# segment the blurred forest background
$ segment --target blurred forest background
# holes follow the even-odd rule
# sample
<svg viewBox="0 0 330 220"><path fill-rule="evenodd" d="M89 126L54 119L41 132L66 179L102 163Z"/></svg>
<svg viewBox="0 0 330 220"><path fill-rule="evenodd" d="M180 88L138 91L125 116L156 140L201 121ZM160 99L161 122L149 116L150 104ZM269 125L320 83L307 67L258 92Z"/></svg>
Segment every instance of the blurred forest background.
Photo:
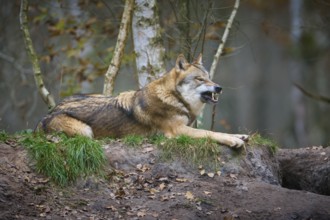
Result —
<svg viewBox="0 0 330 220"><path fill-rule="evenodd" d="M216 109L215 130L233 133L249 133L258 132L272 137L284 147L290 148L317 145L330 146L330 104L315 98L308 97L293 84L298 84L305 90L316 95L330 97L330 1L324 0L278 0L274 1L254 0L246 0L241 3L227 42L225 53L220 59L214 79L224 90ZM30 0L30 6L28 14L30 30L34 46L39 57L45 84L55 98L57 103L65 97L77 93L102 93L104 76L114 52L125 1L117 0L71 0L37 1ZM12 1L0 0L0 130L11 132L34 128L43 115L47 114L47 107L39 95L34 82L31 64L26 52L19 22L20 0ZM202 51L205 68L209 69L223 33L225 24L233 8L234 0L179 0L157 0L157 7L161 29L162 42L165 48L165 61L167 70L173 67L178 54L184 53L191 62ZM121 67L115 86L115 93L132 89L138 89L133 41L130 34L126 47ZM212 107L208 106L205 110L204 127L210 129Z"/></svg>

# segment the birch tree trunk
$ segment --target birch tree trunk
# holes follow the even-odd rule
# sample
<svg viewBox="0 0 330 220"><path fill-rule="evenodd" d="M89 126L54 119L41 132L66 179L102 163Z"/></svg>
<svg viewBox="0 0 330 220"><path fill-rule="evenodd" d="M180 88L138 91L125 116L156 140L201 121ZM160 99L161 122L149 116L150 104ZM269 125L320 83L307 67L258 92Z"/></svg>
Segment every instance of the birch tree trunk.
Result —
<svg viewBox="0 0 330 220"><path fill-rule="evenodd" d="M38 59L33 46L30 34L28 28L27 12L28 10L28 1L26 0L21 0L20 16L20 24L24 39L27 52L31 60L33 69L35 82L37 86L39 93L44 101L47 105L49 110L52 110L55 106L56 105L53 97L46 88L44 84Z"/></svg>
<svg viewBox="0 0 330 220"><path fill-rule="evenodd" d="M157 11L156 0L135 0L136 5L135 10L132 21L132 29L133 35L134 49L136 57L136 63L138 78L138 82L140 89L151 81L157 78L166 72L165 67L164 60L165 50L163 46L159 22L159 17Z"/></svg>
<svg viewBox="0 0 330 220"><path fill-rule="evenodd" d="M126 0L125 2L125 6L123 14L119 32L117 40L113 58L112 59L108 69L105 75L105 78L103 94L107 95L111 95L113 93L114 87L114 82L117 75L120 67L121 61L124 51L126 41L128 36L130 24L131 24L132 13L134 8L134 0Z"/></svg>
<svg viewBox="0 0 330 220"><path fill-rule="evenodd" d="M291 37L293 45L294 50L296 53L293 58L290 64L291 68L290 70L291 74L291 78L293 82L301 83L302 79L303 70L302 61L296 59L302 54L298 50L300 38L302 33L301 29L302 23L301 14L303 1L297 0L291 0L290 3L291 25ZM291 92L291 97L292 101L293 111L294 134L298 143L300 147L307 145L307 137L305 121L306 117L306 109L302 94L293 84Z"/></svg>

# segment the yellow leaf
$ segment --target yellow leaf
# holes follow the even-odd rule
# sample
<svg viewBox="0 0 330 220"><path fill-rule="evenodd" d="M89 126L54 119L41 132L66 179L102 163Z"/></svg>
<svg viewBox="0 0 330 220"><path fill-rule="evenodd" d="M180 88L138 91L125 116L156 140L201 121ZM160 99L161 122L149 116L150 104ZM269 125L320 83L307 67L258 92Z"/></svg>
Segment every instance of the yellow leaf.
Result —
<svg viewBox="0 0 330 220"><path fill-rule="evenodd" d="M165 183L161 183L159 186L160 191L161 191L166 187Z"/></svg>
<svg viewBox="0 0 330 220"><path fill-rule="evenodd" d="M144 217L146 214L147 213L143 210L138 212L137 211L137 216L140 217Z"/></svg>
<svg viewBox="0 0 330 220"><path fill-rule="evenodd" d="M203 169L201 170L200 171L200 175L204 175L205 174L205 170Z"/></svg>
<svg viewBox="0 0 330 220"><path fill-rule="evenodd" d="M186 182L187 180L188 179L182 178L176 178L176 182Z"/></svg>
<svg viewBox="0 0 330 220"><path fill-rule="evenodd" d="M191 201L194 200L194 195L189 191L187 191L185 195L185 198Z"/></svg>
<svg viewBox="0 0 330 220"><path fill-rule="evenodd" d="M215 174L213 173L208 173L207 175L212 178L213 178Z"/></svg>

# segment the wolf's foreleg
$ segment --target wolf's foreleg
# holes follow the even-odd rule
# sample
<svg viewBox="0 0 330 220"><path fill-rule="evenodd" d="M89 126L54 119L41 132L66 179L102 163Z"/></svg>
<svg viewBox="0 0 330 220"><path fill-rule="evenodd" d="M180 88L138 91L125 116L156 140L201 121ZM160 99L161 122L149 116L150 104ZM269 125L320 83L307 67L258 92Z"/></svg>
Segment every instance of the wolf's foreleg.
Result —
<svg viewBox="0 0 330 220"><path fill-rule="evenodd" d="M249 140L248 139L248 135L233 135L224 133L208 131L208 130L197 129L187 126L183 125L185 126L180 126L175 129L174 132L176 134L172 134L172 136L182 135L186 135L195 138L211 138L211 139L216 141L221 144L224 144L231 147L236 147L238 148L244 146L245 141Z"/></svg>

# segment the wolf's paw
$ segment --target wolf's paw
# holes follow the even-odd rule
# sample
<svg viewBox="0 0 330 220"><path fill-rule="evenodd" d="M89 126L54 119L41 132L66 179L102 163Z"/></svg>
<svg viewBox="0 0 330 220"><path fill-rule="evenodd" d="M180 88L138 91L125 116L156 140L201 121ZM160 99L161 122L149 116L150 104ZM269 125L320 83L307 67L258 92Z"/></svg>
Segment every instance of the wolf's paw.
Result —
<svg viewBox="0 0 330 220"><path fill-rule="evenodd" d="M245 142L248 142L249 140L249 135L241 134L233 134L233 136L242 140Z"/></svg>
<svg viewBox="0 0 330 220"><path fill-rule="evenodd" d="M230 138L230 142L229 146L233 148L239 148L243 147L245 143L244 140L239 137L233 136Z"/></svg>

